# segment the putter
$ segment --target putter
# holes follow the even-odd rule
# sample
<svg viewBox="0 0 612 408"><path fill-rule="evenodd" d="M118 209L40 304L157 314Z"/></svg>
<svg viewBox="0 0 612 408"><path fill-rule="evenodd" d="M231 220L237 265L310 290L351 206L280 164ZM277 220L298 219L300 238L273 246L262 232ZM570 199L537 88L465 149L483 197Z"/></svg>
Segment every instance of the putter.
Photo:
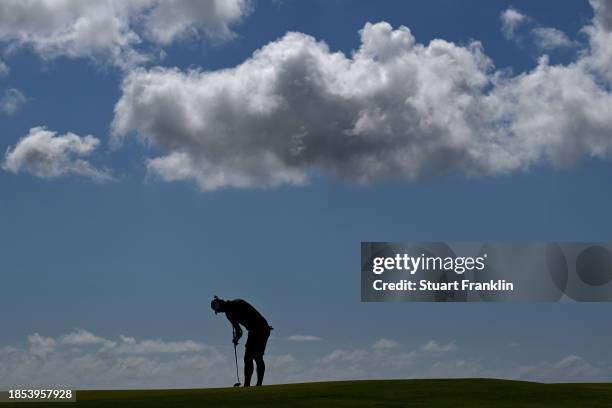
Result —
<svg viewBox="0 0 612 408"><path fill-rule="evenodd" d="M238 368L237 355L237 349L236 351L237 346L235 343L234 345L235 359L236 367L236 371L237 381L234 385L234 387L240 387L241 385Z"/></svg>

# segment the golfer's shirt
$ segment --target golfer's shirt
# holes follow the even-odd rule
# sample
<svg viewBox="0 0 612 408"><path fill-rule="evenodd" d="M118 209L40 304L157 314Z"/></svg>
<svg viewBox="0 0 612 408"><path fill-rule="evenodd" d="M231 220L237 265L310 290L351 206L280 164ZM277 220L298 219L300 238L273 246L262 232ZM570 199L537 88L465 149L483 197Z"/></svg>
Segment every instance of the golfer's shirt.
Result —
<svg viewBox="0 0 612 408"><path fill-rule="evenodd" d="M228 320L233 324L239 324L245 327L249 331L262 331L266 330L269 331L269 325L266 319L251 305L247 302L241 299L226 301L225 309L225 313Z"/></svg>

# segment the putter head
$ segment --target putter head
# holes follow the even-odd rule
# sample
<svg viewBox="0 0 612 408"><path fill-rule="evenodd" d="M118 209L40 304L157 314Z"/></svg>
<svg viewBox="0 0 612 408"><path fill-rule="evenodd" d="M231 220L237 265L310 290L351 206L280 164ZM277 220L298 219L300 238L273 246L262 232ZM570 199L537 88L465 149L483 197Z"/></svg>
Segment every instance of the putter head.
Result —
<svg viewBox="0 0 612 408"><path fill-rule="evenodd" d="M242 385L240 384L242 383L238 382L234 384L233 387L239 387Z"/></svg>

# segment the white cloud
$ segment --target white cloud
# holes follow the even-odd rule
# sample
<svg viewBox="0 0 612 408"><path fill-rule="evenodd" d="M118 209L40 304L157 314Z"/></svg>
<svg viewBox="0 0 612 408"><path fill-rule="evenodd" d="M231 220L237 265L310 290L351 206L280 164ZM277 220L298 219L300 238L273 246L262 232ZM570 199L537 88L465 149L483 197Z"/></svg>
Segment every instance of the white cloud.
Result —
<svg viewBox="0 0 612 408"><path fill-rule="evenodd" d="M300 342L307 341L319 341L322 339L321 338L316 336L310 335L304 335L296 334L298 335L293 335L288 337L289 340L294 341L302 341Z"/></svg>
<svg viewBox="0 0 612 408"><path fill-rule="evenodd" d="M431 353L444 353L456 351L457 349L456 345L452 342L444 344L438 342L434 340L430 340L422 346L420 351Z"/></svg>
<svg viewBox="0 0 612 408"><path fill-rule="evenodd" d="M133 47L140 41L139 37L129 26L131 14L142 7L146 2L102 0L103 1L81 0L50 1L40 0L25 1L17 0L0 1L0 40L13 47L30 47L44 58L53 58L58 56L79 57L86 57L103 60L109 60L117 64L127 64L140 59Z"/></svg>
<svg viewBox="0 0 612 408"><path fill-rule="evenodd" d="M381 338L374 343L372 347L376 350L385 350L394 348L399 347L399 343L391 339L389 339Z"/></svg>
<svg viewBox="0 0 612 408"><path fill-rule="evenodd" d="M196 342L190 340L175 342L166 342L158 340L131 341L129 336L115 342L81 329L73 332L60 336L56 339L35 334L27 337L27 347L5 347L0 349L0 383L6 386L12 386L88 388L119 388L200 387L204 384L215 386L227 385L226 379L231 379L233 366L230 362L229 358L210 346L192 347ZM118 352L109 352L108 348L115 344L118 350L126 342L136 347L128 353ZM275 362L275 367L289 367L293 364L288 356L278 358Z"/></svg>
<svg viewBox="0 0 612 408"><path fill-rule="evenodd" d="M83 329L78 329L55 338L35 334L28 336L24 344L0 347L0 384L7 386L87 388L91 389L172 388L228 386L235 380L233 349L226 347L222 352L213 346L190 340L173 341L144 339L138 340L131 336L123 336L112 340ZM318 350L311 355L303 355L299 358L289 353L275 354L276 348L273 343L266 354L266 384L295 382L358 379L395 378L450 378L483 377L547 381L596 381L609 380L612 370L611 366L596 367L574 353L553 362L533 362L528 365L517 365L512 361L502 361L502 365L494 365L490 359L454 353L433 353L419 348L412 350L399 346L380 348L337 349L330 353Z"/></svg>
<svg viewBox="0 0 612 408"><path fill-rule="evenodd" d="M537 27L532 30L535 40L536 45L543 50L553 50L559 48L568 48L578 46L578 43L572 40L562 31L555 28L545 27Z"/></svg>
<svg viewBox="0 0 612 408"><path fill-rule="evenodd" d="M29 47L44 58L52 58L60 56L75 57L85 57L126 67L143 62L149 57L143 50L147 39L155 43L166 44L188 35L195 36L203 35L226 38L231 35L230 25L243 17L249 10L249 0L66 0L58 1L36 0L5 0L0 3L0 40L10 47Z"/></svg>
<svg viewBox="0 0 612 408"><path fill-rule="evenodd" d="M493 362L490 358L460 354L452 341L444 344L429 340L425 345L413 350L407 350L398 345L392 349L337 349L317 360L315 366L302 362L299 368L300 376L287 373L287 378L306 378L316 380L394 378L500 378L542 381L607 381L612 374L612 367L608 366L596 367L580 357L572 354L555 362L534 362L528 365L515 364L512 360Z"/></svg>
<svg viewBox="0 0 612 408"><path fill-rule="evenodd" d="M31 354L35 356L43 358L47 356L47 354L54 351L57 343L53 338L49 337L44 337L38 334L37 332L32 335L28 336L29 349Z"/></svg>
<svg viewBox="0 0 612 408"><path fill-rule="evenodd" d="M0 78L7 76L10 71L9 67L1 60L0 61Z"/></svg>
<svg viewBox="0 0 612 408"><path fill-rule="evenodd" d="M76 330L61 337L60 343L67 345L79 346L98 345L108 343L108 340L101 337L97 336L90 332L82 329L76 329Z"/></svg>
<svg viewBox="0 0 612 408"><path fill-rule="evenodd" d="M320 361L325 364L334 362L338 361L355 363L366 359L369 355L368 351L359 349L353 350L340 350L335 350L328 354L322 357Z"/></svg>
<svg viewBox="0 0 612 408"><path fill-rule="evenodd" d="M523 24L529 21L528 17L519 11L513 8L509 8L500 14L500 19L502 23L502 32L507 39L513 38L517 29Z"/></svg>
<svg viewBox="0 0 612 408"><path fill-rule="evenodd" d="M371 349L337 349L317 360L318 365L313 367L302 367L302 374L308 378L312 376L320 376L324 379L330 379L403 378L447 378L454 377L495 376L476 361L467 357L459 358L452 353L447 353L456 346L434 344L416 349L406 349L393 340L385 339L380 339L372 345ZM501 377L498 372L496 377ZM432 352L434 348L437 352Z"/></svg>
<svg viewBox="0 0 612 408"><path fill-rule="evenodd" d="M10 88L5 91L0 99L0 110L6 114L9 115L15 114L25 103L27 99L23 93L17 89L13 88ZM0 71L2 70L2 66L0 66Z"/></svg>
<svg viewBox="0 0 612 408"><path fill-rule="evenodd" d="M586 376L587 377L591 376L591 377L595 376L599 374L600 370L582 358L576 355L568 355L557 362L554 366L555 369L565 373L568 377L573 378Z"/></svg>
<svg viewBox="0 0 612 408"><path fill-rule="evenodd" d="M591 53L586 58L587 64L606 79L608 84L612 84L612 5L607 0L591 0L591 4L595 7L595 22L594 26L589 26L584 29L589 36Z"/></svg>
<svg viewBox="0 0 612 408"><path fill-rule="evenodd" d="M502 24L502 32L507 39L521 42L522 36L518 35L519 29L529 25L536 26L530 30L536 46L541 50L546 51L550 51L555 49L577 47L580 45L577 41L572 40L562 31L558 29L550 27L545 27L537 26L536 22L528 16L513 8L509 8L502 13L500 17Z"/></svg>
<svg viewBox="0 0 612 408"><path fill-rule="evenodd" d="M167 353L186 353L201 352L206 350L207 346L190 340L184 341L173 341L167 342L160 340L148 340L136 341L135 338L127 336L120 336L120 341L108 343L101 351L122 354L144 354Z"/></svg>
<svg viewBox="0 0 612 408"><path fill-rule="evenodd" d="M298 361L293 355L289 354L273 355L266 355L265 360L266 368L268 376L272 373L278 374L283 373L295 375L299 375L301 365Z"/></svg>
<svg viewBox="0 0 612 408"><path fill-rule="evenodd" d="M519 367L516 377L527 379L545 381L596 381L602 378L603 372L601 368L596 367L581 357L574 354L570 354L556 362L541 362Z"/></svg>
<svg viewBox="0 0 612 408"><path fill-rule="evenodd" d="M7 149L3 166L5 170L15 173L26 172L41 178L54 178L67 175L79 175L101 181L113 179L105 170L98 169L84 158L92 155L100 143L98 139L90 135L81 137L73 133L68 133L60 135L43 127L35 127L30 129L29 133L18 141L16 145Z"/></svg>
<svg viewBox="0 0 612 408"><path fill-rule="evenodd" d="M196 35L202 30L209 36L215 38L227 38L233 35L230 28L230 24L239 20L250 11L250 2L246 0L168 0L157 2L154 8L145 18L145 25L146 35L156 42L162 44L168 44L179 38L190 35Z"/></svg>
<svg viewBox="0 0 612 408"><path fill-rule="evenodd" d="M546 163L561 168L587 157L609 158L612 148L612 95L608 87L612 80L612 35L599 25L586 27L591 46L578 53L578 59L569 65L552 65L543 57L532 71L513 76L495 69L477 41L463 47L437 38L426 45L418 44L406 26L393 30L388 23L366 24L361 33L361 46L349 57L304 34L290 33L255 52L253 56L234 68L215 71L164 69L136 69L124 79L121 97L115 107L113 132L116 143L134 133L157 148L163 155L148 159L148 171L166 181L194 180L202 191L228 187L267 187L305 184L314 176L328 176L359 183L389 179L412 180L452 171L474 176L506 174Z"/></svg>
<svg viewBox="0 0 612 408"><path fill-rule="evenodd" d="M463 132L468 132L461 113L476 109L476 101L469 95L452 95L463 90L476 96L487 83L486 70L491 66L476 42L465 49L437 39L427 47L416 45L409 30L403 27L395 31L386 23L366 25L362 33L362 46L352 60L339 53L331 53L326 45L302 34L292 33L256 52L253 57L234 69L212 72L191 71L186 73L170 69L136 70L124 80L122 97L115 109L114 131L117 138L133 131L167 151L167 155L149 160L149 170L168 181L194 179L204 191L224 187L259 187L306 183L311 173L320 172L362 182L389 177L414 178L427 171L440 168L440 162L433 157L445 157L447 162L471 162L470 155L458 146ZM442 112L434 106L450 100L458 102ZM447 139L448 126L452 126L459 133ZM419 120L421 110L428 118ZM428 84L420 85L417 76Z"/></svg>
<svg viewBox="0 0 612 408"><path fill-rule="evenodd" d="M596 18L597 23L609 31L612 30L612 3L608 0L590 0L590 4L591 4L595 12Z"/></svg>

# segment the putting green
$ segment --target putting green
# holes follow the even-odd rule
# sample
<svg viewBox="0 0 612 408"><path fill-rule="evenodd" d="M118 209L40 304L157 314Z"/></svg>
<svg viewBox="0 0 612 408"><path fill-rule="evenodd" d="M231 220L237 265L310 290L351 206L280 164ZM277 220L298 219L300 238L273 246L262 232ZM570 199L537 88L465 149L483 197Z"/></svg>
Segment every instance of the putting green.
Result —
<svg viewBox="0 0 612 408"><path fill-rule="evenodd" d="M135 407L315 407L319 408L366 407L421 407L425 408L448 407L518 407L590 407L612 407L612 384L550 384L484 379L442 380L394 380L329 382L266 386L257 388L230 388L170 390L98 391L78 391L76 403L36 403L31 406L70 407ZM25 404L2 404L1 408L13 406L21 407Z"/></svg>

